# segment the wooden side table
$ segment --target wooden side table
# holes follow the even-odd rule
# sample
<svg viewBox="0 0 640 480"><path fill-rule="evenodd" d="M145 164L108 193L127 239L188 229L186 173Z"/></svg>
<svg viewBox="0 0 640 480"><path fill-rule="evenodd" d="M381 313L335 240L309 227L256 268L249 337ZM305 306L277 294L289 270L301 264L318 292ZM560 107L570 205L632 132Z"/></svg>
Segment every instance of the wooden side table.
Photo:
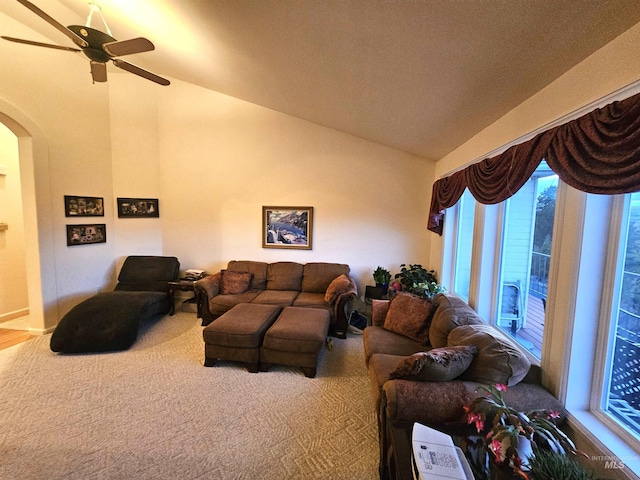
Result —
<svg viewBox="0 0 640 480"><path fill-rule="evenodd" d="M180 280L178 281L168 282L168 294L170 299L171 305L171 309L168 315L175 315L175 291L189 291L194 292L194 296L197 304L197 293L194 287L196 281L188 280ZM197 318L200 318L199 310L197 313Z"/></svg>

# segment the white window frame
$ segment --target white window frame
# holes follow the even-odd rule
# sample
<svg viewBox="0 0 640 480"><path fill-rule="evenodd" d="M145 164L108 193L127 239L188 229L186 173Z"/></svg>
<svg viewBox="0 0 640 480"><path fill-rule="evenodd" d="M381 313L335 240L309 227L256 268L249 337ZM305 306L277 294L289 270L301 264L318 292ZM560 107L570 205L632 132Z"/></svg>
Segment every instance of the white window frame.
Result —
<svg viewBox="0 0 640 480"><path fill-rule="evenodd" d="M462 215L464 206L468 207L473 206L474 216L474 231L475 233L476 211L479 204L466 188L460 199L452 209L453 217L455 225L455 229L453 234L452 257L451 272L452 272L450 284L451 290L466 301L470 299L462 297L461 293L457 291L455 286L457 281L456 276L458 272L458 257L460 250L460 232L463 219ZM469 291L466 295L470 296L470 286L472 282L473 268L474 244L475 238L472 238L470 257L471 262L469 280ZM466 204L465 201L471 203L472 201L473 205Z"/></svg>
<svg viewBox="0 0 640 480"><path fill-rule="evenodd" d="M589 195L563 185L558 190L556 223L562 226L552 248L552 261L550 275L548 306L542 359L543 382L563 403L567 411L567 424L579 441L587 441L606 454L596 465L600 467L608 462L615 462L624 467L624 477L635 478L640 472L640 460L636 439L620 434L626 431L600 410L601 389L605 363L604 352L603 328L609 328L612 299L612 289L606 290L616 276L609 267L614 252L617 259L617 249L610 246L618 244L621 219L620 198L602 195ZM610 223L602 221L607 218L611 219Z"/></svg>
<svg viewBox="0 0 640 480"><path fill-rule="evenodd" d="M622 287L621 274L624 252L628 235L628 228L623 228L623 221L627 222L630 209L630 195L619 195L612 198L610 232L606 260L606 268L604 278L605 287L602 293L602 305L599 324L596 360L594 364L594 383L590 398L590 410L596 418L610 429L636 451L640 451L640 440L611 417L602 407L610 387L608 374L614 355L613 349L617 324L613 320L613 309L619 306L618 301Z"/></svg>
<svg viewBox="0 0 640 480"><path fill-rule="evenodd" d="M608 268L613 258L617 259L617 248L610 248L614 241L619 245L623 196L589 195L569 187L560 180L557 193L545 325L542 349L543 384L566 405L568 426L582 442L587 441L596 446L609 459L625 466L623 476L636 479L640 472L640 445L635 438L600 409L606 345L602 335L610 326L613 291L605 292L605 285L610 285L615 277L615 270ZM498 276L504 206L476 204L469 304L488 322L494 324L497 301L497 286L494 281ZM451 230L445 232L445 252L449 252L449 262L443 262L444 269L448 269L449 281L453 280L453 245ZM612 219L610 224L602 219ZM539 363L532 355L532 362ZM593 292L604 292L594 296Z"/></svg>

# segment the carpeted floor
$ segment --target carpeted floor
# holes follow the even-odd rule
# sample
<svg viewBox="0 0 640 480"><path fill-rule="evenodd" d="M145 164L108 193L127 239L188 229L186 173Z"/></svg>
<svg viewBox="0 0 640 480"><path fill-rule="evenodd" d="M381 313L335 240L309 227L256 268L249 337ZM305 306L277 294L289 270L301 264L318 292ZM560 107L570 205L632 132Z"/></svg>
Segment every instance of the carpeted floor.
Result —
<svg viewBox="0 0 640 480"><path fill-rule="evenodd" d="M57 355L49 350L49 334L0 351L0 478L13 480L98 479L377 479L378 446L375 417L363 356L361 336L350 336L345 340L334 339L334 350L321 353L316 379L306 378L299 369L278 366L255 375L229 362L210 368L203 367L202 328L194 314L180 313L144 327L136 344L129 351L103 354L79 355Z"/></svg>

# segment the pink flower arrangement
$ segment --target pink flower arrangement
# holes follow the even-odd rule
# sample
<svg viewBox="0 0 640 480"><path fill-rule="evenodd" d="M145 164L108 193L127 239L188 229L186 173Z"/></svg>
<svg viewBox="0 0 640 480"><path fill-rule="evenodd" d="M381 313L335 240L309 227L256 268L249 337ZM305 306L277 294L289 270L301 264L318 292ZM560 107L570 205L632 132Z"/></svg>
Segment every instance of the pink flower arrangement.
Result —
<svg viewBox="0 0 640 480"><path fill-rule="evenodd" d="M560 412L555 411L537 410L526 413L519 412L508 406L503 397L503 392L507 392L507 386L502 384L478 387L477 391L484 391L485 395L476 398L468 405L464 405L467 424L474 424L478 433L483 434L485 470L493 464L511 469L513 473L525 479L529 478L526 472L528 468L528 457L535 454L536 449L543 448L563 453L578 453L573 443L557 426L553 421L560 417ZM519 450L524 444L529 444L531 448L528 455L522 454Z"/></svg>

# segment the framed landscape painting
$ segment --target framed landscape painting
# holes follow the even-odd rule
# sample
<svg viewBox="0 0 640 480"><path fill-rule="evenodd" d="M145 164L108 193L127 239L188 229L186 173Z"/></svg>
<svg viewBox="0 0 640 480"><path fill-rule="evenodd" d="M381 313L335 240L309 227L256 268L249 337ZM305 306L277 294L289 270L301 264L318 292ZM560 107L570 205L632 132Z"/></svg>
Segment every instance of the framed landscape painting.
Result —
<svg viewBox="0 0 640 480"><path fill-rule="evenodd" d="M88 224L86 225L66 225L67 235L67 246L72 246L99 243L106 243L106 224Z"/></svg>
<svg viewBox="0 0 640 480"><path fill-rule="evenodd" d="M313 207L278 207L262 206L262 248L301 249L312 249Z"/></svg>
<svg viewBox="0 0 640 480"><path fill-rule="evenodd" d="M65 207L65 217L103 216L104 216L104 202L102 197L96 197L76 196L64 195Z"/></svg>
<svg viewBox="0 0 640 480"><path fill-rule="evenodd" d="M158 199L152 198L117 198L118 216L120 218L128 218L126 217L135 218L155 218L159 217L159 203Z"/></svg>

